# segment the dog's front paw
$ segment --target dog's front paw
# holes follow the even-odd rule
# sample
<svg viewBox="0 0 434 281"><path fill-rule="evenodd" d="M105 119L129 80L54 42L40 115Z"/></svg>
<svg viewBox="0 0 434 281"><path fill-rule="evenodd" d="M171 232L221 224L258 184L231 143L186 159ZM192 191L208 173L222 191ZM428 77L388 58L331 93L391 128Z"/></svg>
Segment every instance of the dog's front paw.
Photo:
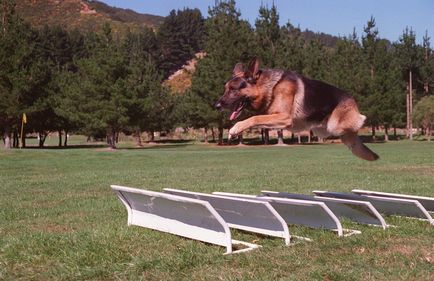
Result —
<svg viewBox="0 0 434 281"><path fill-rule="evenodd" d="M239 123L237 123L229 130L228 139L229 140L230 140L234 138L242 132L241 125L240 127Z"/></svg>

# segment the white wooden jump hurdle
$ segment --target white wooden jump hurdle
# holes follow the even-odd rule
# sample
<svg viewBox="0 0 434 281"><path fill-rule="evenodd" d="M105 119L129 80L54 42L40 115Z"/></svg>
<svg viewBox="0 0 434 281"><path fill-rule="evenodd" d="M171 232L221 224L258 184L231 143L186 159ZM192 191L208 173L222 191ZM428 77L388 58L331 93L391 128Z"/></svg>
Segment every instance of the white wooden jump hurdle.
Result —
<svg viewBox="0 0 434 281"><path fill-rule="evenodd" d="M175 189L165 188L163 192L170 194L207 201L219 214L227 223L229 227L275 237L284 238L286 246L290 244L290 236L287 224L274 208L269 203L250 199L229 197Z"/></svg>
<svg viewBox="0 0 434 281"><path fill-rule="evenodd" d="M360 233L360 231L354 230L345 230L345 235L340 221L326 205L326 203L304 200L270 197L220 192L213 192L213 194L230 197L251 199L265 202L269 202L272 206L288 224L307 226L313 228L319 228L332 230L337 232L338 236L347 236Z"/></svg>
<svg viewBox="0 0 434 281"><path fill-rule="evenodd" d="M286 192L266 191L261 191L262 194L266 196L295 199L315 201L324 202L331 211L338 217L344 217L361 224L365 224L379 226L385 229L388 227L383 217L379 213L373 206L370 202L331 198L300 194L295 194Z"/></svg>
<svg viewBox="0 0 434 281"><path fill-rule="evenodd" d="M382 196L360 195L352 193L329 192L327 191L313 191L313 193L319 196L338 198L370 202L379 212L388 215L393 215L409 217L417 218L422 220L426 220L432 225L434 225L434 220L426 209L416 200L397 198L386 197Z"/></svg>
<svg viewBox="0 0 434 281"><path fill-rule="evenodd" d="M150 191L115 185L111 185L112 189L126 208L128 213L128 225L136 225L193 239L221 246L226 247L226 254L245 252L260 247L259 245L230 239L231 235L228 225L213 207L206 201L194 199L163 193ZM235 251L232 246L238 244L248 247Z"/></svg>
<svg viewBox="0 0 434 281"><path fill-rule="evenodd" d="M419 201L419 202L426 210L430 212L434 212L434 197L428 197L411 195L392 193L381 192L364 190L357 189L353 189L352 192L361 195L369 195L383 197L397 198L415 200Z"/></svg>

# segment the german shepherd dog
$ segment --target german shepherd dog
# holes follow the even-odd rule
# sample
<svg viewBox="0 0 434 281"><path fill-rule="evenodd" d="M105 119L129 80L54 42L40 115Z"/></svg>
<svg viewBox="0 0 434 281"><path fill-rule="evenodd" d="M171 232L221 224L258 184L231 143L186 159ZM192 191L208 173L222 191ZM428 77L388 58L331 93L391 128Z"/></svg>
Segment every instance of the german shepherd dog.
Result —
<svg viewBox="0 0 434 281"><path fill-rule="evenodd" d="M362 127L366 117L360 113L353 97L346 92L333 86L323 82L306 78L294 72L275 69L259 69L259 60L254 57L246 70L242 63L237 63L233 69L232 78L225 83L224 93L215 104L215 108L220 110L227 109L231 111L230 120L234 120L239 117L244 108L252 111L255 115L245 120L237 122L229 131L229 139L252 127L275 129L287 129L293 132L312 130L318 137L339 136L344 144L351 150L353 154L363 159L373 161L380 157L363 144L357 134L358 130Z"/></svg>

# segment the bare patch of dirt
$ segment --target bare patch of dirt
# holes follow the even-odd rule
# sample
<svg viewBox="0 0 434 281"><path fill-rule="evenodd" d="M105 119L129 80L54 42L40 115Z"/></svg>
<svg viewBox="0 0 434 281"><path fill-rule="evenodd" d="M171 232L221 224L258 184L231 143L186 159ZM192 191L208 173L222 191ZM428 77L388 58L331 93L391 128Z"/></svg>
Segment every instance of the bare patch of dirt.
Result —
<svg viewBox="0 0 434 281"><path fill-rule="evenodd" d="M43 224L38 224L32 225L28 228L32 231L35 232L56 233L65 233L72 232L74 229L71 227L67 225L50 223L45 223Z"/></svg>
<svg viewBox="0 0 434 281"><path fill-rule="evenodd" d="M429 249L424 249L422 252L422 259L426 262L427 262L433 265L434 267L434 245Z"/></svg>
<svg viewBox="0 0 434 281"><path fill-rule="evenodd" d="M113 148L107 147L103 148L99 148L95 149L95 151L100 152L114 152L118 150Z"/></svg>

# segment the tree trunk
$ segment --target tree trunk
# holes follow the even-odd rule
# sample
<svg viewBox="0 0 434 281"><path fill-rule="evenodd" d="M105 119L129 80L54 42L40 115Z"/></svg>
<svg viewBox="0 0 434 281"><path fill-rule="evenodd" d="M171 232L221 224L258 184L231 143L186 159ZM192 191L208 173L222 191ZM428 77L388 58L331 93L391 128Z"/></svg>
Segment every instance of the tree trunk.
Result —
<svg viewBox="0 0 434 281"><path fill-rule="evenodd" d="M204 143L207 144L209 143L208 138L208 129L206 126L204 129L203 127L204 137Z"/></svg>
<svg viewBox="0 0 434 281"><path fill-rule="evenodd" d="M371 132L372 136L372 139L375 140L376 138L376 129L374 125L371 126L372 134Z"/></svg>
<svg viewBox="0 0 434 281"><path fill-rule="evenodd" d="M45 139L46 141L47 134L43 132L40 132L38 133L39 137L39 147L42 148L44 147Z"/></svg>
<svg viewBox="0 0 434 281"><path fill-rule="evenodd" d="M58 130L58 135L59 139L58 146L61 147L62 147L62 130Z"/></svg>
<svg viewBox="0 0 434 281"><path fill-rule="evenodd" d="M389 128L388 125L385 125L385 134L384 132L385 136L385 142L388 142L389 141L389 137L388 133L390 132L388 132Z"/></svg>
<svg viewBox="0 0 434 281"><path fill-rule="evenodd" d="M311 131L309 131L308 136L308 143L311 143Z"/></svg>
<svg viewBox="0 0 434 281"><path fill-rule="evenodd" d="M16 134L16 147L18 148L20 145L20 140L21 136L17 131Z"/></svg>
<svg viewBox="0 0 434 281"><path fill-rule="evenodd" d="M18 136L16 130L14 130L12 140L13 138L13 142L12 146L13 148L17 148L19 144L18 140Z"/></svg>
<svg viewBox="0 0 434 281"><path fill-rule="evenodd" d="M68 130L64 130L65 134L64 142L63 146L64 144L64 147L67 147L68 137Z"/></svg>
<svg viewBox="0 0 434 281"><path fill-rule="evenodd" d="M151 140L149 141L154 142L155 140L155 136L154 131L152 131L148 134L150 134Z"/></svg>
<svg viewBox="0 0 434 281"><path fill-rule="evenodd" d="M109 146L109 148L114 149L116 149L116 131L114 129L110 129L107 134L107 142Z"/></svg>
<svg viewBox="0 0 434 281"><path fill-rule="evenodd" d="M211 129L212 137L212 141L215 142L215 132L213 126Z"/></svg>
<svg viewBox="0 0 434 281"><path fill-rule="evenodd" d="M397 129L395 125L393 128L394 135L394 139L397 140Z"/></svg>
<svg viewBox="0 0 434 281"><path fill-rule="evenodd" d="M269 129L264 129L264 143L265 145L269 145L269 139L270 141L269 136Z"/></svg>
<svg viewBox="0 0 434 281"><path fill-rule="evenodd" d="M11 149L11 140L10 129L8 125L6 125L6 128L5 126L3 135L4 143L4 149Z"/></svg>
<svg viewBox="0 0 434 281"><path fill-rule="evenodd" d="M243 146L244 145L243 142L243 137L242 133L238 135L238 139L239 141L238 145Z"/></svg>
<svg viewBox="0 0 434 281"><path fill-rule="evenodd" d="M426 136L428 141L431 141L431 133L432 129L431 131L431 126L428 126L426 129Z"/></svg>
<svg viewBox="0 0 434 281"><path fill-rule="evenodd" d="M140 129L137 129L135 134L136 138L136 146L138 147L142 147L141 134L142 133Z"/></svg>
<svg viewBox="0 0 434 281"><path fill-rule="evenodd" d="M222 145L223 143L223 127L219 127L218 130L218 145Z"/></svg>
<svg viewBox="0 0 434 281"><path fill-rule="evenodd" d="M281 129L277 131L278 139L278 143L276 144L280 145L284 145L285 143L284 144L283 134L283 130Z"/></svg>

